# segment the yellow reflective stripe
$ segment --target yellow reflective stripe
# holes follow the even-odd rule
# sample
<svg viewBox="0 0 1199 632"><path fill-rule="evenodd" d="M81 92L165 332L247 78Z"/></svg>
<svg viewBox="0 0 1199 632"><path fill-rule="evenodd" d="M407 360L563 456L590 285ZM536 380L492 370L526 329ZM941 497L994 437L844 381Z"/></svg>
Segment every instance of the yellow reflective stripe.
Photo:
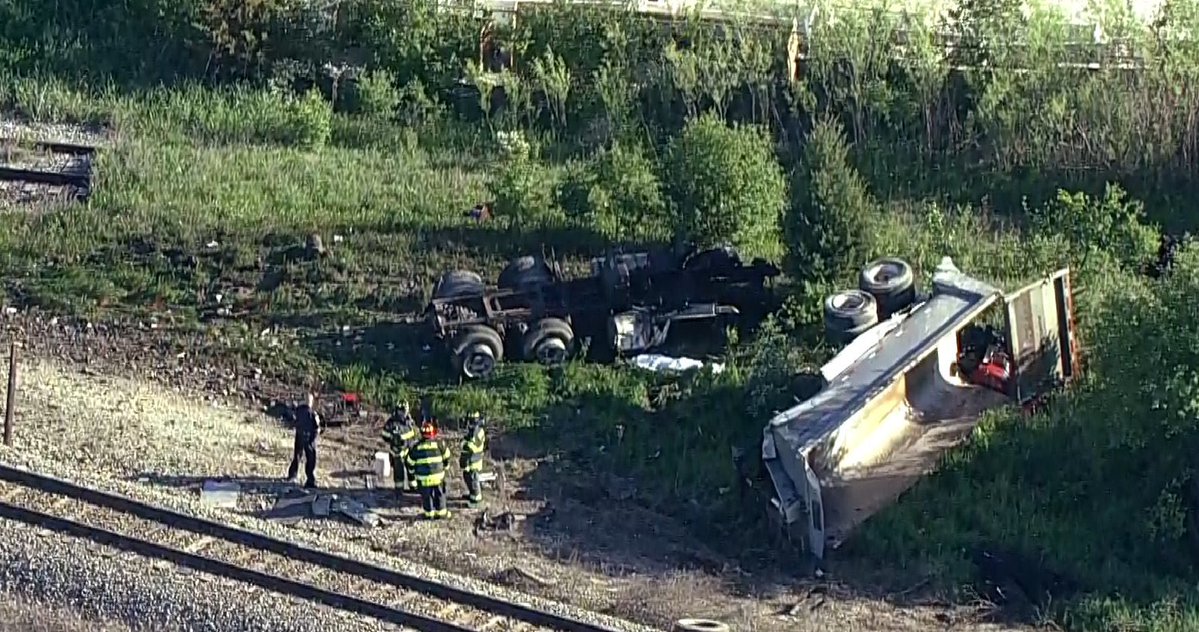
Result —
<svg viewBox="0 0 1199 632"><path fill-rule="evenodd" d="M440 456L436 456L412 460L411 462L415 465L428 464L433 464L440 463L444 461L444 457Z"/></svg>

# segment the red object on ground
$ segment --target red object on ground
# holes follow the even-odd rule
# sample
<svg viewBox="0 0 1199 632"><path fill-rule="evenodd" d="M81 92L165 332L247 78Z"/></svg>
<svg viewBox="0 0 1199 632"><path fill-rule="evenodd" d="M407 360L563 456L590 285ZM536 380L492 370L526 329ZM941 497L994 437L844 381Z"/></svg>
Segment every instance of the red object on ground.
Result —
<svg viewBox="0 0 1199 632"><path fill-rule="evenodd" d="M359 398L358 394L354 393L345 393L342 397L343 403L351 405L357 405L359 402Z"/></svg>
<svg viewBox="0 0 1199 632"><path fill-rule="evenodd" d="M1006 393L1010 372L1010 362L1004 354L988 354L988 357L968 376L971 382L988 387L999 392Z"/></svg>

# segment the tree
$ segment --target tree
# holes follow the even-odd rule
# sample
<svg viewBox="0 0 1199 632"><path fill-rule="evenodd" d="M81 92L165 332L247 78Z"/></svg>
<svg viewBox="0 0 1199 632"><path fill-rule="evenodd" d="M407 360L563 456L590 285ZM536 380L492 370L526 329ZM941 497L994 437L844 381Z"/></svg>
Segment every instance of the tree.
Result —
<svg viewBox="0 0 1199 632"><path fill-rule="evenodd" d="M792 206L784 224L784 230L788 247L788 271L798 279L821 281L839 277L848 267L861 264L869 245L869 227L877 208L865 183L850 161L850 148L842 127L835 119L825 118L818 121L806 140L803 156L797 175Z"/></svg>
<svg viewBox="0 0 1199 632"><path fill-rule="evenodd" d="M776 258L782 255L780 236L780 220L787 201L787 183L781 168L775 159L769 138L760 128L749 126L729 127L713 115L708 114L690 120L670 147L670 193L677 210L676 231L702 247L730 243L749 255Z"/></svg>
<svg viewBox="0 0 1199 632"><path fill-rule="evenodd" d="M1158 244L1158 228L1146 223L1144 207L1139 201L1129 199L1125 191L1117 185L1108 183L1102 199L1095 199L1082 192L1059 190L1057 196L1047 206L1032 213L1031 221L1035 228L1048 234L1060 234L1067 240L1075 257L1085 263L1089 254L1095 251L1106 252L1124 265L1135 268L1152 256Z"/></svg>
<svg viewBox="0 0 1199 632"><path fill-rule="evenodd" d="M618 144L594 157L569 185L565 206L584 216L593 227L607 238L620 241L635 240L669 240L674 228L661 183L656 173L655 165L637 145Z"/></svg>

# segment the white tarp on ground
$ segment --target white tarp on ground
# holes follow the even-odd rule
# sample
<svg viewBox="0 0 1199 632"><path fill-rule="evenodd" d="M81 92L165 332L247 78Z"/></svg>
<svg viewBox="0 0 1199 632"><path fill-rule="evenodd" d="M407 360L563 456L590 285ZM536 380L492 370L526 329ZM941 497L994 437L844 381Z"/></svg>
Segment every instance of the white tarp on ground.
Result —
<svg viewBox="0 0 1199 632"><path fill-rule="evenodd" d="M674 372L678 373L701 369L705 366L709 366L713 373L720 374L724 369L724 365L720 363L705 363L697 359L682 357L671 357L658 354L641 354L632 358L632 363L640 368L656 372Z"/></svg>

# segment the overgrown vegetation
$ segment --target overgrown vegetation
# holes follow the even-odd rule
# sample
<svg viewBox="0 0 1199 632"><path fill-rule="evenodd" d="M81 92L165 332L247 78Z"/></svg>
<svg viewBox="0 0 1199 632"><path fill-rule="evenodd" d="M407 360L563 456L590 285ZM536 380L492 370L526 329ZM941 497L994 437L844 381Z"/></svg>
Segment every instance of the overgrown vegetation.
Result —
<svg viewBox="0 0 1199 632"><path fill-rule="evenodd" d="M923 276L946 254L965 270L1010 287L1064 263L1075 265L1089 379L1030 421L999 411L944 470L866 528L853 546L864 558L929 574L946 587L964 583L968 550L985 542L1031 552L1085 583L1084 592L1054 601L1051 614L1077 629L1192 630L1199 622L1196 448L1195 337L1199 260L1187 253L1164 281L1145 279L1137 271L1155 252L1158 229L1193 230L1199 131L1199 16L1193 0L1170 1L1148 25L1119 10L1099 12L1103 44L1046 5L1024 13L1005 2L966 2L949 26L894 14L812 4L798 14L837 15L813 21L797 81L788 78L789 14L775 27L740 17L720 28L692 16L667 24L628 12L552 3L483 30L481 14L436 3L357 0L325 5L274 0L59 1L52 12L25 0L0 0L0 107L31 120L109 124L121 137L101 158L99 183L89 207L38 215L0 214L0 271L10 300L98 318L136 317L203 327L250 362L293 378L305 370L384 404L415 393L432 395L446 417L479 407L589 468L636 476L644 501L664 511L685 512L734 549L760 513L721 491L736 483L728 447L754 441L767 414L793 402L791 376L828 351L811 335L823 294L851 283L858 265L883 254L908 258ZM488 383L445 389L410 333L383 324L419 307L442 269L470 267L492 278L506 258L550 246L572 263L612 242L664 242L681 236L709 243L733 241L749 253L787 261L789 309L757 338L732 344L725 373L665 379L626 369L573 364L557 372L514 364ZM288 254L312 232L325 236L333 256L311 262ZM296 335L301 345L266 346L256 333L268 322ZM495 220L475 224L462 212L483 200L494 201ZM361 343L342 345L337 333L344 326L368 328Z"/></svg>

